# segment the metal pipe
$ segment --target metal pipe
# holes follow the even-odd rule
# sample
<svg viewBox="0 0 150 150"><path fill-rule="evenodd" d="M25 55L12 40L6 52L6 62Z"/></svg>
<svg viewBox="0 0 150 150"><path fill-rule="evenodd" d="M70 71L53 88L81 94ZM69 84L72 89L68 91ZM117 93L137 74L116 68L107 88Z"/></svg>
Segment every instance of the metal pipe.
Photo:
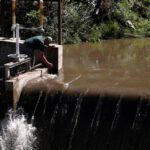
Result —
<svg viewBox="0 0 150 150"><path fill-rule="evenodd" d="M16 24L16 54L18 58L20 54L19 47L19 24Z"/></svg>
<svg viewBox="0 0 150 150"><path fill-rule="evenodd" d="M40 0L40 25L42 28L43 30L43 17L44 19L43 14L43 0Z"/></svg>
<svg viewBox="0 0 150 150"><path fill-rule="evenodd" d="M14 29L16 22L16 0L12 0L12 26L13 34L13 38L15 38L15 27Z"/></svg>

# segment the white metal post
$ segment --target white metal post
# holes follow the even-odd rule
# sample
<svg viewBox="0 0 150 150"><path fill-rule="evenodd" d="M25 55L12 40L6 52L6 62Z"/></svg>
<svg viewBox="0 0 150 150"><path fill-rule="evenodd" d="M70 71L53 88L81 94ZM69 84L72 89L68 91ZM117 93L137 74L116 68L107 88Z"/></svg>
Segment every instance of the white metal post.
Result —
<svg viewBox="0 0 150 150"><path fill-rule="evenodd" d="M18 58L20 54L19 45L19 24L16 24L16 54Z"/></svg>
<svg viewBox="0 0 150 150"><path fill-rule="evenodd" d="M16 17L16 0L12 0L12 27L13 35L13 39L15 39L16 35L15 36L15 31Z"/></svg>
<svg viewBox="0 0 150 150"><path fill-rule="evenodd" d="M43 0L40 0L40 26L43 31Z"/></svg>

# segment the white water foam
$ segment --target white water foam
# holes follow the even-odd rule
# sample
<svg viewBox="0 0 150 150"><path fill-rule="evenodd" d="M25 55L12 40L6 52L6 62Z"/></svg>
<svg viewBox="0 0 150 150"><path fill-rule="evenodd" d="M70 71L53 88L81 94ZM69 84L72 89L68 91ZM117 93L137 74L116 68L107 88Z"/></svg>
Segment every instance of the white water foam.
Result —
<svg viewBox="0 0 150 150"><path fill-rule="evenodd" d="M28 124L26 119L24 115L23 114L19 114L11 110L10 110L6 118L2 121L1 125L0 138L0 150L32 150L36 149L35 146L37 138L36 139L35 133L36 129L32 124Z"/></svg>

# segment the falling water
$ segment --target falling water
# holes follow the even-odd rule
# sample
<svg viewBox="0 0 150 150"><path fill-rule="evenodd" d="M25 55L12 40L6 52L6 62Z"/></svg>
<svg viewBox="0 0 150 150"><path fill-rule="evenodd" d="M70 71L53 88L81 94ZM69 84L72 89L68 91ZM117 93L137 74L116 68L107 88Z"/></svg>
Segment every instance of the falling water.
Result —
<svg viewBox="0 0 150 150"><path fill-rule="evenodd" d="M43 93L41 90L40 93L37 103L36 103L34 111L31 119L34 120L34 116L37 109L37 107L41 98L41 97Z"/></svg>
<svg viewBox="0 0 150 150"><path fill-rule="evenodd" d="M113 127L114 129L116 125L119 117L120 111L119 113L120 110L121 100L122 102L121 98L120 98L117 103L116 105L116 109L115 113L114 118L111 125L110 132L110 134L113 129Z"/></svg>
<svg viewBox="0 0 150 150"><path fill-rule="evenodd" d="M97 104L95 110L94 115L91 122L89 132L87 143L87 148L90 149L90 148L95 149L96 144L95 143L97 142L96 138L96 134L100 125L101 117L102 113L102 109L103 103L101 99L102 99L102 96L99 96Z"/></svg>
<svg viewBox="0 0 150 150"><path fill-rule="evenodd" d="M136 131L140 129L142 124L146 118L147 116L147 102L145 105L145 100L144 102L143 98L141 98L138 105L137 104L137 108L135 116L134 121L132 125L132 129ZM144 106L145 109L143 109Z"/></svg>
<svg viewBox="0 0 150 150"><path fill-rule="evenodd" d="M6 118L2 121L1 125L0 136L0 150L32 150L36 149L36 141L37 139L35 135L36 128L31 124L28 124L26 119L22 112L21 114L20 111L20 109L18 112L11 110L9 110L9 111Z"/></svg>
<svg viewBox="0 0 150 150"><path fill-rule="evenodd" d="M46 110L46 104L48 96L48 95L50 91L48 90L46 93L44 100L44 104L43 115L45 114Z"/></svg>
<svg viewBox="0 0 150 150"><path fill-rule="evenodd" d="M85 92L82 96L82 94L77 98L77 102L75 110L73 116L72 121L73 127L69 141L68 148L68 150L71 150L72 146L72 141L74 136L75 130L77 126L80 113L81 109L81 104L83 100L83 97L87 94L88 90L86 91Z"/></svg>
<svg viewBox="0 0 150 150"><path fill-rule="evenodd" d="M115 114L111 125L109 133L108 138L106 143L107 149L111 149L110 148L109 144L111 136L113 129L116 127L118 120L119 122L118 118L119 120L120 110L120 106L122 101L121 96L116 105L116 107Z"/></svg>

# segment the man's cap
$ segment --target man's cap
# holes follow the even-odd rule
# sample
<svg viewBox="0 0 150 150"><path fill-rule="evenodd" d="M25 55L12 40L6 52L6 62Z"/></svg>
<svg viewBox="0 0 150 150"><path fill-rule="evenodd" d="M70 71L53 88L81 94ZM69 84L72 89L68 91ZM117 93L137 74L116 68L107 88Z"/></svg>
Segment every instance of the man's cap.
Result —
<svg viewBox="0 0 150 150"><path fill-rule="evenodd" d="M51 38L53 37L47 36L46 39L50 42L52 42L53 39Z"/></svg>

